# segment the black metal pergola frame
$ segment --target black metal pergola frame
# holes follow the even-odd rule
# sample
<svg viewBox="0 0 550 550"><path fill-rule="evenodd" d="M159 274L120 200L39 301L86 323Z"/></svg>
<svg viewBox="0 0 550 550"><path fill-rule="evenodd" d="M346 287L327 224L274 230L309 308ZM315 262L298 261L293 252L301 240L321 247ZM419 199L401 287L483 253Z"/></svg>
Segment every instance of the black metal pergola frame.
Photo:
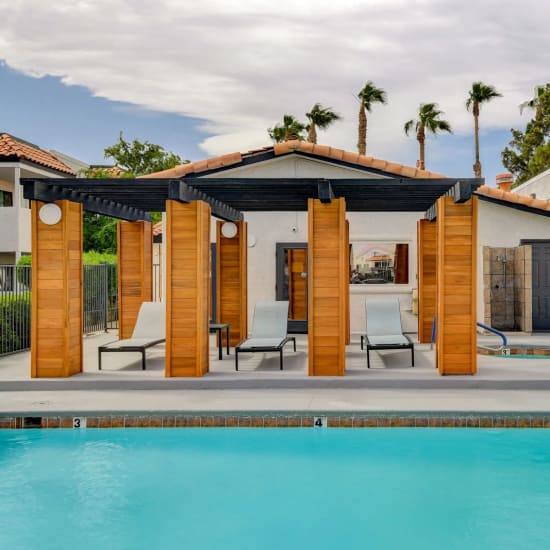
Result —
<svg viewBox="0 0 550 550"><path fill-rule="evenodd" d="M243 211L307 211L308 198L319 199L323 202L329 202L334 198L345 198L347 212L419 211L425 212L428 219L435 219L435 202L440 196L452 195L457 203L464 202L469 199L477 188L484 183L483 178L453 178L431 179L396 178L329 179L311 178L217 178L211 177L195 178L186 177L179 179L144 178L140 179L96 179L22 178L21 183L24 187L24 198L46 202L65 200L82 203L85 210L130 221L150 220L149 212L164 212L166 200L175 200L186 203L196 200L202 200L210 205L214 216L227 221L243 220Z"/></svg>

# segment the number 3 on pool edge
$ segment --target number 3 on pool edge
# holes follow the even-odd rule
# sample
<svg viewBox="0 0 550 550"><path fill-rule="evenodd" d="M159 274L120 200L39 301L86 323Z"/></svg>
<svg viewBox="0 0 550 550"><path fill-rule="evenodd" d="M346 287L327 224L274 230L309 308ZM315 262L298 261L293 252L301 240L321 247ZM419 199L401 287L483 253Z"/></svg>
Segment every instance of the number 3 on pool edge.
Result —
<svg viewBox="0 0 550 550"><path fill-rule="evenodd" d="M86 421L86 417L73 417L73 429L81 429L86 428L87 423Z"/></svg>

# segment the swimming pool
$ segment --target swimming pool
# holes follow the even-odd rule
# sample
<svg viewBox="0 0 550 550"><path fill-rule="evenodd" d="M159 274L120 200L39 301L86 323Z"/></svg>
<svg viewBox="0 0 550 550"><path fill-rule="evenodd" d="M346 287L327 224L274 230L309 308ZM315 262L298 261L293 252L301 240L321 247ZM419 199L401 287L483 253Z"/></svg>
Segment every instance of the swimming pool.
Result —
<svg viewBox="0 0 550 550"><path fill-rule="evenodd" d="M212 428L198 429L0 430L0 548L13 550L117 549L213 549L265 550L322 549L539 549L547 547L550 537L550 429L464 429L458 428L296 429Z"/></svg>

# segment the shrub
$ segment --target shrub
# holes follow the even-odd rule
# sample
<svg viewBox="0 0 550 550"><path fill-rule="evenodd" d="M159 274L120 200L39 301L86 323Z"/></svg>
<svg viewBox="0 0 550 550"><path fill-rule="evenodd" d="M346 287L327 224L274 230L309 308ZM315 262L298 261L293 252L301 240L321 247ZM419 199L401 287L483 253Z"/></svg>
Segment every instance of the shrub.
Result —
<svg viewBox="0 0 550 550"><path fill-rule="evenodd" d="M27 349L30 347L30 329L31 303L30 292L26 292L15 296L3 296L0 300L0 353L7 353Z"/></svg>

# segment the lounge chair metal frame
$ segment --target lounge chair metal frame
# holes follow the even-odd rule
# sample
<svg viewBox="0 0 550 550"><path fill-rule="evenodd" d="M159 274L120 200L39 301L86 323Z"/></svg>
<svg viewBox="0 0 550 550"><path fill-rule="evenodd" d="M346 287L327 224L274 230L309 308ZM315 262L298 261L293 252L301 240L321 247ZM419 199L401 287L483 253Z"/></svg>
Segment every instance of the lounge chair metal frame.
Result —
<svg viewBox="0 0 550 550"><path fill-rule="evenodd" d="M245 340L238 344L235 349L235 370L238 371L238 352L273 352L278 351L280 355L280 370L283 370L283 349L286 344L290 341L294 342L293 343L294 352L296 352L296 338L293 336L288 336L277 346L257 346L247 347L243 344L247 341Z"/></svg>
<svg viewBox="0 0 550 550"><path fill-rule="evenodd" d="M398 343L374 343L369 339L368 326L367 327L367 334L361 336L361 347L362 351L366 346L367 362L367 368L370 368L370 358L369 351L374 350L393 349L398 350L411 349L411 367L414 367L414 344L410 337L402 331L399 304L399 299L379 299L379 303L385 302L390 307L396 307L399 314L399 334L393 334L396 336L403 336L408 342ZM367 317L368 319L368 301L366 304ZM395 306L395 301L398 304Z"/></svg>
<svg viewBox="0 0 550 550"><path fill-rule="evenodd" d="M278 352L280 361L280 370L283 370L283 348L289 341L293 342L294 351L296 352L296 340L294 336L287 336L288 322L288 301L278 301L274 302L258 302L255 307L251 337L241 341L235 348L235 370L238 371L238 352ZM272 341L267 344L266 341Z"/></svg>
<svg viewBox="0 0 550 550"><path fill-rule="evenodd" d="M153 302L143 302L141 306L133 333L130 339L117 340L98 347L98 370L102 370L102 353L109 352L140 352L142 357L142 370L146 370L146 349L165 341L165 337L158 338L158 334L149 339L142 333L146 324L140 317L145 316L149 314L148 310L155 309L159 310L163 307L162 304ZM124 344L125 341L131 341L137 339L146 339L146 342L139 344ZM163 313L162 318L162 327L164 327L165 320Z"/></svg>

